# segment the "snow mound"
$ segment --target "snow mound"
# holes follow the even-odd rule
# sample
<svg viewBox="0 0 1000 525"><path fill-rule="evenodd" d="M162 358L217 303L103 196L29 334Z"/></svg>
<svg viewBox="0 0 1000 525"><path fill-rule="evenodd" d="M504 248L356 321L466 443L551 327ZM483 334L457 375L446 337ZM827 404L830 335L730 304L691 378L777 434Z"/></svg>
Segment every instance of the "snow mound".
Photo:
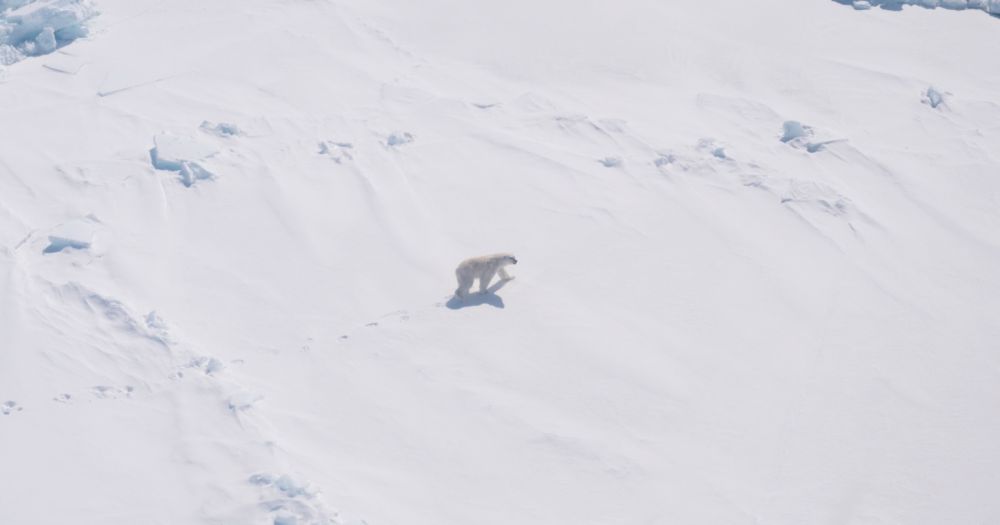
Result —
<svg viewBox="0 0 1000 525"><path fill-rule="evenodd" d="M0 414L7 415L23 410L23 407L19 406L15 401L9 400L0 405Z"/></svg>
<svg viewBox="0 0 1000 525"><path fill-rule="evenodd" d="M99 12L90 0L0 0L0 65L8 65L28 57L48 54L88 34L87 22Z"/></svg>
<svg viewBox="0 0 1000 525"><path fill-rule="evenodd" d="M202 371L206 375L212 375L221 371L225 368L225 364L217 358L206 356L200 356L193 359L189 362L188 367Z"/></svg>
<svg viewBox="0 0 1000 525"><path fill-rule="evenodd" d="M945 103L945 94L933 87L928 87L923 96L922 102L929 105L936 110L940 106Z"/></svg>
<svg viewBox="0 0 1000 525"><path fill-rule="evenodd" d="M319 154L327 156L339 164L344 160L354 160L351 151L353 148L353 144L349 142L323 141L318 144L319 150Z"/></svg>
<svg viewBox="0 0 1000 525"><path fill-rule="evenodd" d="M263 399L261 395L256 393L245 391L240 391L231 395L227 402L227 408L234 413L244 412L252 409L255 404ZM210 376L210 373L206 370L206 374Z"/></svg>
<svg viewBox="0 0 1000 525"><path fill-rule="evenodd" d="M215 155L218 151L215 147L190 137L181 136L170 134L162 134L154 137L154 146L150 151L151 162L154 168L158 170L179 172L181 181L185 186L190 187L200 180L209 180L214 178L214 174L203 167L201 163Z"/></svg>
<svg viewBox="0 0 1000 525"><path fill-rule="evenodd" d="M847 217L859 214L850 199L828 186L819 183L793 180L786 181L787 186L781 199L782 204L794 204L806 207L837 217Z"/></svg>
<svg viewBox="0 0 1000 525"><path fill-rule="evenodd" d="M386 145L390 147L398 146L410 143L415 140L414 136L408 132L394 132L389 135L386 139Z"/></svg>
<svg viewBox="0 0 1000 525"><path fill-rule="evenodd" d="M677 157L673 153L665 152L661 152L657 154L657 158L653 160L654 165L659 168L668 166L673 163L677 161Z"/></svg>
<svg viewBox="0 0 1000 525"><path fill-rule="evenodd" d="M58 294L63 298L74 301L83 306L85 311L97 315L97 320L90 321L92 326L101 326L109 331L127 334L136 338L149 341L162 348L167 348L172 344L160 323L156 323L156 316L148 316L143 320L129 309L125 304L118 300L95 292L76 282L69 282L57 288Z"/></svg>
<svg viewBox="0 0 1000 525"><path fill-rule="evenodd" d="M306 484L302 484L287 475L278 476L266 473L259 473L251 476L248 480L249 484L260 488L262 492L260 506L271 514L274 525L297 525L304 524L327 525L335 525L340 522L336 519L336 513L329 511L318 499L318 491Z"/></svg>
<svg viewBox="0 0 1000 525"><path fill-rule="evenodd" d="M698 140L698 149L709 153L714 157L721 160L725 160L730 159L725 150L724 146L717 144L714 138L703 138Z"/></svg>

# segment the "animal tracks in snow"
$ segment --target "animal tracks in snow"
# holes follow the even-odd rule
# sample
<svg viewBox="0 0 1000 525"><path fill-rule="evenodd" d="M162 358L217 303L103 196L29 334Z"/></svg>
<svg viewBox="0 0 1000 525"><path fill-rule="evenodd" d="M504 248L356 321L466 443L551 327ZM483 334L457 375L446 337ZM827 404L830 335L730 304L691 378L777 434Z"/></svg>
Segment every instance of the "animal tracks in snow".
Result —
<svg viewBox="0 0 1000 525"><path fill-rule="evenodd" d="M409 320L411 316L410 312L406 310L398 310L385 314L376 320L370 321L366 323L360 328L347 333L341 334L337 339L341 341L348 341L356 331L363 329L370 329L382 327L392 322L404 322Z"/></svg>
<svg viewBox="0 0 1000 525"><path fill-rule="evenodd" d="M0 404L0 414L5 415L10 415L21 411L24 409L18 403L12 400L8 400Z"/></svg>
<svg viewBox="0 0 1000 525"><path fill-rule="evenodd" d="M126 385L122 387L103 385L99 385L97 386L91 387L90 392L95 398L102 399L113 399L132 398L135 391L134 387L130 385Z"/></svg>

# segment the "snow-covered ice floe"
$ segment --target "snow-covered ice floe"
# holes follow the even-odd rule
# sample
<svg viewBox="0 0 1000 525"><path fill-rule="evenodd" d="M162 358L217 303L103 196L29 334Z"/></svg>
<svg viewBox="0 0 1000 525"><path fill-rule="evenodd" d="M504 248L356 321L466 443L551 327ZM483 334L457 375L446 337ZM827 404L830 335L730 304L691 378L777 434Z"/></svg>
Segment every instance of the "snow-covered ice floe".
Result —
<svg viewBox="0 0 1000 525"><path fill-rule="evenodd" d="M0 0L0 66L13 64L27 57L48 54L88 34L87 22L99 12L90 0Z"/></svg>

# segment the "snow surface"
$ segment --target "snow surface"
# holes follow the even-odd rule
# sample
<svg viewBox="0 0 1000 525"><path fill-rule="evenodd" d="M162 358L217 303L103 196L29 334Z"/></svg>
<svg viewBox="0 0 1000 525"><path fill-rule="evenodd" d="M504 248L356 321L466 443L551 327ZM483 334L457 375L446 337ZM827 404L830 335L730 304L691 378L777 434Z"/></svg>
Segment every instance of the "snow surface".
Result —
<svg viewBox="0 0 1000 525"><path fill-rule="evenodd" d="M100 0L90 36L8 66L0 91L0 519L3 523L342 524L994 523L1000 520L1000 203L1000 24L979 12L918 9L856 11L830 1L610 2L475 2L380 0ZM455 265L466 257L502 251L517 255L516 278L463 302L452 299Z"/></svg>

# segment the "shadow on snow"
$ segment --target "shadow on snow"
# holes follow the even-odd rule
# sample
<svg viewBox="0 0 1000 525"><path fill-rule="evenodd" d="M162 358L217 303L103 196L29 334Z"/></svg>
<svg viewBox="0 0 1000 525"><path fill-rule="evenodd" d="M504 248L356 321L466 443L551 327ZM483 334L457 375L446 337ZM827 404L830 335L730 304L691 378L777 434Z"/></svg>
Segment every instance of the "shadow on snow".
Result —
<svg viewBox="0 0 1000 525"><path fill-rule="evenodd" d="M495 293L505 286L510 279L498 281L489 287L486 292L470 294L463 299L454 295L445 305L449 309L456 310L468 307L479 306L485 304L502 309L506 306L502 298Z"/></svg>

